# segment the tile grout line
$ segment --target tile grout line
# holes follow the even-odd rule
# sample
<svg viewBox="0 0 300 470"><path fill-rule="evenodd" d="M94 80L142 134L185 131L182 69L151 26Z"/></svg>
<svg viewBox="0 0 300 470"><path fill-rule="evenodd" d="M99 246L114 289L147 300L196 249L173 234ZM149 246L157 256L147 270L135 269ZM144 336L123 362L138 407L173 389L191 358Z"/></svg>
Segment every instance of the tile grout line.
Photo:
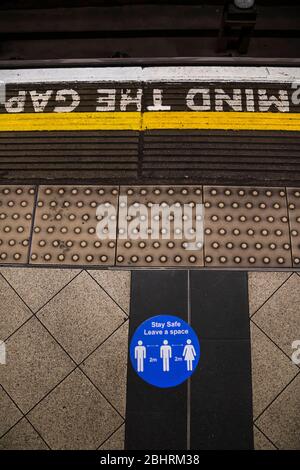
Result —
<svg viewBox="0 0 300 470"><path fill-rule="evenodd" d="M120 412L111 402L106 396L94 383L90 377L78 366L79 369L83 374L96 389L101 395L108 403L117 413L122 420L125 421L125 418Z"/></svg>
<svg viewBox="0 0 300 470"><path fill-rule="evenodd" d="M34 314L35 316L39 313L40 313L43 308L47 305L58 295L67 287L83 272L84 272L84 269L82 269L71 279L61 288L49 299L48 299L46 303L41 306Z"/></svg>
<svg viewBox="0 0 300 470"><path fill-rule="evenodd" d="M61 348L64 352L71 360L75 366L71 370L69 373L52 388L31 408L24 414L18 405L18 409L22 412L24 418L49 395L77 369L83 374L96 389L100 394L108 403L118 414L124 421L124 417L120 413L101 390L97 387L87 374L81 369L80 365L97 349L111 336L128 321L128 318L111 333L103 342L98 345L96 349L92 352L78 364L76 362L72 357L50 331L29 307L28 307L32 313L32 316L10 335L10 337L26 323L34 317L37 318L36 319L48 333ZM37 313L51 300L59 293L56 293L42 308L35 313ZM76 275L67 285L73 281L82 271ZM67 286L65 286L58 292L60 292ZM12 401L17 405L13 399ZM8 281L5 279L7 283Z"/></svg>
<svg viewBox="0 0 300 470"><path fill-rule="evenodd" d="M69 284L83 271L81 271L73 277L71 280L56 293L41 307L35 312L32 309L24 300L16 290L5 277L0 271L0 276L4 278L5 281L9 286L15 293L21 301L28 309L31 313L32 315L26 320L9 335L5 340L6 341L9 339L21 328L30 320L37 315L40 311L42 309L52 300Z"/></svg>
<svg viewBox="0 0 300 470"><path fill-rule="evenodd" d="M96 282L96 283L108 296L122 311L126 316L128 319L128 314L118 303L109 293L108 291L104 289L102 285L91 275L89 271L85 269L84 271L89 275L94 282Z"/></svg>
<svg viewBox="0 0 300 470"><path fill-rule="evenodd" d="M0 440L7 434L18 424L24 419L32 426L35 431L44 442L47 446L50 450L51 449L50 447L43 437L32 424L24 413L20 407L3 385L2 383L1 386L4 391L10 399L12 402L20 412L22 416L21 417L21 418L16 421L10 428L1 435L0 436Z"/></svg>
<svg viewBox="0 0 300 470"><path fill-rule="evenodd" d="M103 393L93 382L81 368L80 366L82 363L77 364L74 360L62 346L46 327L42 324L38 318L37 319L47 331L50 335L71 359L75 366L53 387L39 400L25 413L22 410L19 406L6 390L2 383L1 386L5 392L9 397L22 414L22 417L2 435L0 436L0 440L5 435L17 424L25 417L35 430L45 442L50 449L50 447L45 440L35 428L27 417L44 399L48 396L60 385L74 372L78 369L89 381L100 394L117 413L121 418L123 422L120 427L125 423L125 419L117 409L111 403L106 397ZM113 333L114 334L127 320L116 329ZM100 347L101 345L97 346Z"/></svg>
<svg viewBox="0 0 300 470"><path fill-rule="evenodd" d="M0 269L0 275L4 278L6 282L17 295L27 308L31 311L33 315L35 315L42 309L57 295L79 275L84 270L81 270L70 280L54 294L51 298L47 300L45 304L43 304L35 313L32 309L25 301L14 287L6 278L4 274L3 274ZM73 270L72 268L68 270ZM46 268L41 268L44 269L48 269Z"/></svg>
<svg viewBox="0 0 300 470"><path fill-rule="evenodd" d="M252 319L261 308L274 296L289 279L293 276L294 272L291 272L291 273L273 292L260 306L257 310L250 315L250 319ZM271 271L272 273L278 271ZM250 288L249 291L250 293Z"/></svg>
<svg viewBox="0 0 300 470"><path fill-rule="evenodd" d="M292 231L291 224L289 206L288 189L290 188L286 187L285 188L285 194L287 210L288 227L289 233L290 248L291 260L291 265L293 268L294 264L293 247L291 231Z"/></svg>
<svg viewBox="0 0 300 470"><path fill-rule="evenodd" d="M267 337L269 341L273 343L279 351L285 355L285 357L291 361L291 358L275 341L259 326L251 317L250 322L251 322ZM297 368L297 365L296 366Z"/></svg>
<svg viewBox="0 0 300 470"><path fill-rule="evenodd" d="M35 218L37 207L38 200L39 190L40 185L36 185L34 186L36 191L34 195L33 205L32 216L32 220L29 237L29 244L27 258L27 265L30 266L30 260L32 249L32 245L34 233L35 219Z"/></svg>
<svg viewBox="0 0 300 470"><path fill-rule="evenodd" d="M5 343L7 341L19 330L29 321L31 320L34 315L34 313L13 287L7 280L1 272L0 273L0 278L3 278L4 282L8 285L17 296L25 307L28 309L31 314L28 318L11 333L5 338L4 339Z"/></svg>
<svg viewBox="0 0 300 470"><path fill-rule="evenodd" d="M191 450L191 377L189 377L187 383L187 419L186 423L187 443L187 450ZM188 324L191 325L191 302L190 281L190 272L188 269L187 274L187 308L188 320Z"/></svg>
<svg viewBox="0 0 300 470"><path fill-rule="evenodd" d="M118 239L119 221L119 213L120 195L121 187L122 186L118 185L118 191L117 202L117 206L116 225L116 233L115 244L114 263L114 267L118 266L117 265L117 261L118 245Z"/></svg>
<svg viewBox="0 0 300 470"><path fill-rule="evenodd" d="M272 400L266 407L254 420L254 421L255 426L257 422L262 416L271 406L280 396L292 383L300 374L300 369L297 373L284 387Z"/></svg>
<svg viewBox="0 0 300 470"><path fill-rule="evenodd" d="M125 423L125 419L124 422L119 425L105 440L101 443L100 444L97 448L96 450L99 450L112 436L118 432Z"/></svg>
<svg viewBox="0 0 300 470"><path fill-rule="evenodd" d="M203 211L202 217L203 229L203 236L202 245L203 243L202 249L203 263L203 267L207 268L206 262L205 245L206 245L205 240L205 210L204 193L205 185L200 185L201 189L201 200Z"/></svg>
<svg viewBox="0 0 300 470"><path fill-rule="evenodd" d="M37 312L34 312L26 303L14 288L7 280L5 277L5 280L7 283L17 295L24 304L29 310L31 312L31 316L27 319L9 335L5 340L6 342L27 323L34 317L37 319L39 318L35 315L40 312L40 310L52 300L57 294L63 290L65 286L50 299L46 302L46 304L41 307ZM71 282L74 278L73 279L69 281L67 285ZM0 274L0 275L4 277L1 273ZM77 276L76 274L75 278Z"/></svg>
<svg viewBox="0 0 300 470"><path fill-rule="evenodd" d="M0 384L0 385L4 391L16 407L20 412L22 416L6 431L2 434L0 435L0 439L6 435L9 431L25 417L25 415L21 408L19 406L15 401L13 398L3 385L4 384Z"/></svg>
<svg viewBox="0 0 300 470"><path fill-rule="evenodd" d="M0 277L2 277L7 285L9 286L21 301L30 311L33 315L34 314L33 310L27 304L21 296L14 287L6 278L4 274L0 271Z"/></svg>
<svg viewBox="0 0 300 470"><path fill-rule="evenodd" d="M257 424L252 425L260 432L261 432L261 435L262 433L264 437L274 446L276 450L280 450L278 448L270 438L261 430Z"/></svg>
<svg viewBox="0 0 300 470"><path fill-rule="evenodd" d="M82 364L93 354L101 347L121 328L129 321L129 318L126 318L123 322L122 324L121 324L111 333L94 349L80 362L76 365L81 368Z"/></svg>
<svg viewBox="0 0 300 470"><path fill-rule="evenodd" d="M32 315L27 319L18 327L7 337L3 340L6 342L8 342L12 336L16 333L31 320L36 316L34 314L30 314Z"/></svg>
<svg viewBox="0 0 300 470"><path fill-rule="evenodd" d="M72 372L73 372L77 369L79 369L97 390L117 413L124 419L124 418L117 409L110 401L106 396L94 383L88 375L84 372L79 365L71 355L58 340L42 321L37 317L36 318L48 333L67 355L72 361L75 365L76 366Z"/></svg>
<svg viewBox="0 0 300 470"><path fill-rule="evenodd" d="M28 416L23 417L27 420L27 421L32 427L35 431L40 437L44 443L45 443L49 450L52 450L51 446L49 445L44 437L40 433L32 423L29 419Z"/></svg>
<svg viewBox="0 0 300 470"><path fill-rule="evenodd" d="M60 385L77 369L77 366L73 367L65 376L40 399L23 415L26 417L46 398Z"/></svg>
<svg viewBox="0 0 300 470"><path fill-rule="evenodd" d="M22 414L21 418L20 418L10 427L1 435L0 436L0 443L2 439L3 438L17 425L25 418L26 418L26 416ZM3 389L5 388L1 385ZM14 404L16 405L15 401Z"/></svg>

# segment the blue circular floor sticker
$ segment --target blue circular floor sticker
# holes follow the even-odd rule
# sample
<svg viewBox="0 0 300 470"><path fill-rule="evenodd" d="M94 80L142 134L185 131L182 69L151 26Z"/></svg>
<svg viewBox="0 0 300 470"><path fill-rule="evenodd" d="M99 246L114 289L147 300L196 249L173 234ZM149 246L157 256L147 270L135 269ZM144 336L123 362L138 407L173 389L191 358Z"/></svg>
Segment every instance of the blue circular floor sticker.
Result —
<svg viewBox="0 0 300 470"><path fill-rule="evenodd" d="M130 357L133 368L141 378L150 384L158 387L165 388L177 386L186 380L192 375L196 368L200 357L200 346L197 336L192 327L179 317L168 315L159 315L148 319L137 328L132 338L130 345Z"/></svg>

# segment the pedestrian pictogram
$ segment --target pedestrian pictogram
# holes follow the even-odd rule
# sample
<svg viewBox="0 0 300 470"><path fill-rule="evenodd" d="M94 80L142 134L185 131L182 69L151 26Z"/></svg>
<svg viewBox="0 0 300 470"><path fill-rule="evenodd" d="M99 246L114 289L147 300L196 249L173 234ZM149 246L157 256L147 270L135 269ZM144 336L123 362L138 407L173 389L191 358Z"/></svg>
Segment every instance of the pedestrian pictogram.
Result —
<svg viewBox="0 0 300 470"><path fill-rule="evenodd" d="M163 388L172 387L180 384L190 377L196 368L200 357L200 345L196 334L191 326L179 317L168 315L160 315L148 319L139 326L132 337L130 347L130 357L133 368L142 379L151 384Z"/></svg>
<svg viewBox="0 0 300 470"><path fill-rule="evenodd" d="M137 361L137 371L139 372L143 372L144 370L144 360L146 357L146 349L144 345L143 347L143 342L140 340L135 348L135 358Z"/></svg>

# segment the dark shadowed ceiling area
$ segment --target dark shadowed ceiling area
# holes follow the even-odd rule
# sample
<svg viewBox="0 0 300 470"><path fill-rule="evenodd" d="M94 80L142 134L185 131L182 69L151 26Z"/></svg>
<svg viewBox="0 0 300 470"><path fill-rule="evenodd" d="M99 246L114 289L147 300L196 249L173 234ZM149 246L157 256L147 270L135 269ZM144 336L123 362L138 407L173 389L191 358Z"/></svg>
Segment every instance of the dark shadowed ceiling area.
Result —
<svg viewBox="0 0 300 470"><path fill-rule="evenodd" d="M229 11L231 1L165 1L127 0L46 0L42 2L33 0L3 0L0 6L0 60L5 61L23 60L117 58L208 57L235 57L282 58L292 59L298 58L300 47L300 3L295 1L257 1L254 13L247 15Z"/></svg>

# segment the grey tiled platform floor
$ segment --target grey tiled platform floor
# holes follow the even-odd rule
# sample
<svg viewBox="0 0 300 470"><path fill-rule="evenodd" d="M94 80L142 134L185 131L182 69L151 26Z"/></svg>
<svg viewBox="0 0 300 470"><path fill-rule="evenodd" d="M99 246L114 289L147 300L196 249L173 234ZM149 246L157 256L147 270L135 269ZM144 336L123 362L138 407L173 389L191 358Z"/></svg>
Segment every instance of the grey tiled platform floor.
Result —
<svg viewBox="0 0 300 470"><path fill-rule="evenodd" d="M7 365L0 365L0 449L122 449L124 445L128 330L130 290L130 272L126 271L28 268L8 268L0 268L0 338L5 340L7 345ZM300 449L300 367L291 362L292 349L291 343L300 337L300 277L297 273L277 272L251 272L249 276L249 305L251 326L254 412L254 436L256 449Z"/></svg>
<svg viewBox="0 0 300 470"><path fill-rule="evenodd" d="M294 340L300 340L300 317L299 313L300 297L300 277L297 273L255 272L249 274L249 303L251 319L252 371L254 428L255 448L260 449L300 449L300 406L299 402L300 390L300 367L294 364L291 359L293 351L292 344Z"/></svg>
<svg viewBox="0 0 300 470"><path fill-rule="evenodd" d="M0 272L0 319L1 337L6 341L7 364L0 367L0 449L122 449L124 445L124 427L126 396L127 353L130 286L130 273L125 271L94 272L75 270L20 268L2 268Z"/></svg>

